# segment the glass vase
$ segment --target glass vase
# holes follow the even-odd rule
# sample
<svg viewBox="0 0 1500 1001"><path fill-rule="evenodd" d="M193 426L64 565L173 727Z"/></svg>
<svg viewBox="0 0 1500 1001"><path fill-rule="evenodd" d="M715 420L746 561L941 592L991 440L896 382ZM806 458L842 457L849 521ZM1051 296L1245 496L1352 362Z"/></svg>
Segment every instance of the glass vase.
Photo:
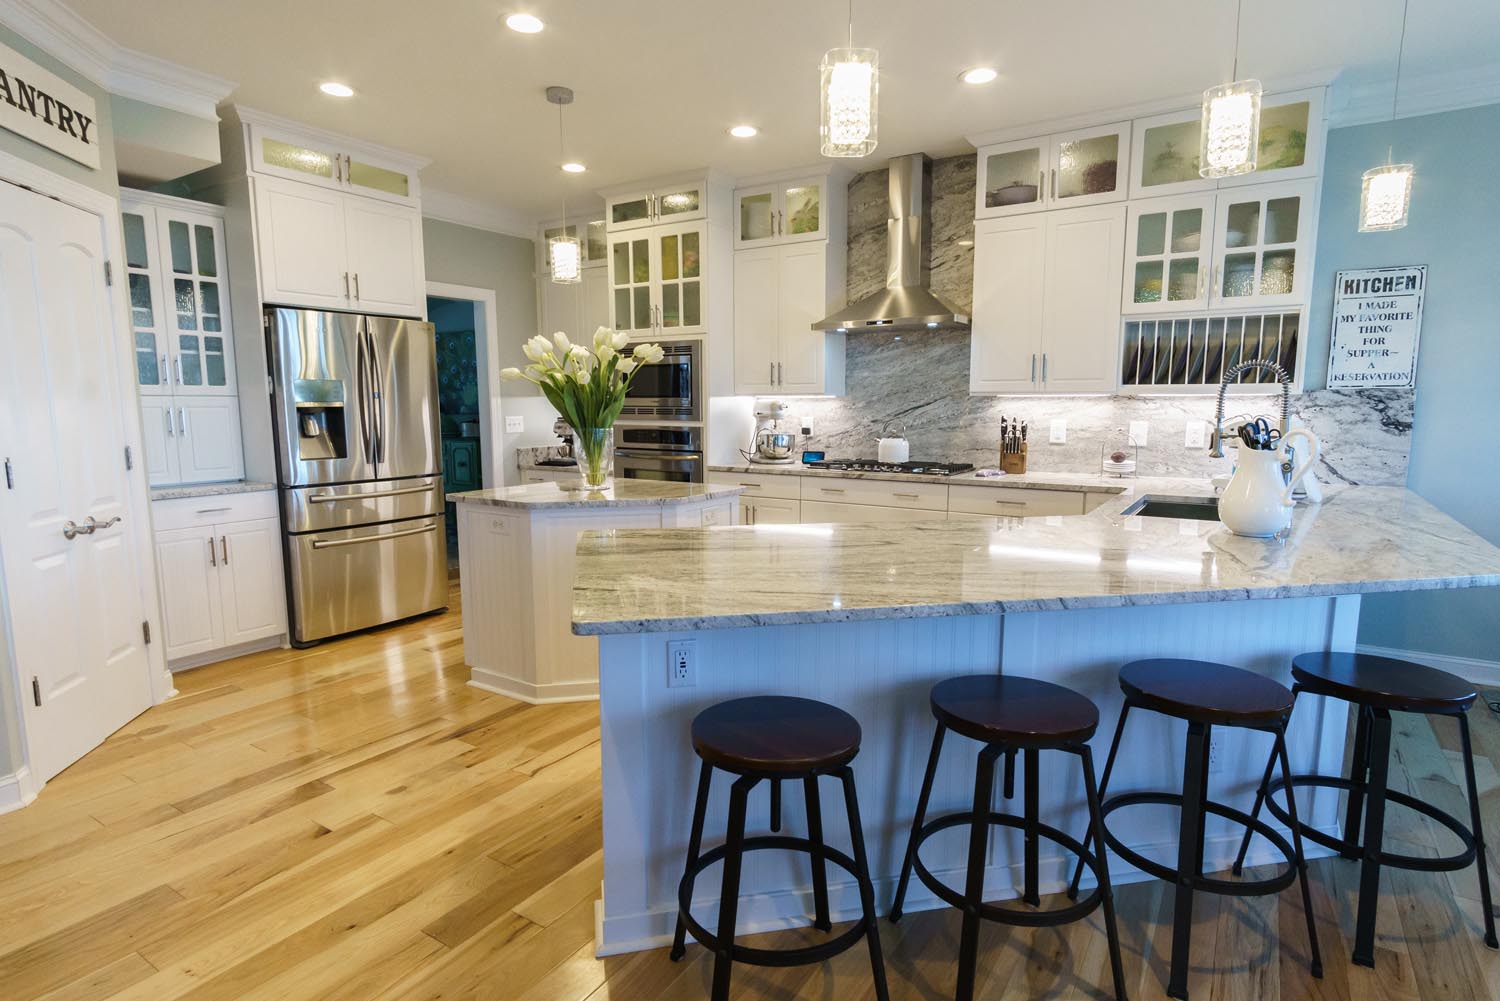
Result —
<svg viewBox="0 0 1500 1001"><path fill-rule="evenodd" d="M610 484L614 444L613 427L576 429L575 457L583 488L593 490L602 489Z"/></svg>

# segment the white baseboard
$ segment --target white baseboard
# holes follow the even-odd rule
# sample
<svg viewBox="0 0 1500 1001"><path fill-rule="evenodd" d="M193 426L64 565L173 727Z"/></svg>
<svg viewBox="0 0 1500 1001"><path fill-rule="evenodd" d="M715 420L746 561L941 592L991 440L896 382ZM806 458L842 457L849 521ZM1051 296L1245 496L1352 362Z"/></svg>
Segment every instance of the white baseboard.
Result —
<svg viewBox="0 0 1500 1001"><path fill-rule="evenodd" d="M1356 649L1361 653L1412 661L1450 672L1478 685L1500 687L1500 661L1452 656L1414 650L1359 644Z"/></svg>
<svg viewBox="0 0 1500 1001"><path fill-rule="evenodd" d="M471 667L471 678L468 684L478 689L532 704L546 704L585 701L598 701L599 695L598 681L563 682L539 685L523 681L489 670Z"/></svg>
<svg viewBox="0 0 1500 1001"><path fill-rule="evenodd" d="M171 673L189 670L241 656L266 650L287 647L287 635L283 633L273 636L180 658L169 662L168 667Z"/></svg>
<svg viewBox="0 0 1500 1001"><path fill-rule="evenodd" d="M36 798L38 791L27 766L22 766L14 773L0 777L0 815L26 807Z"/></svg>

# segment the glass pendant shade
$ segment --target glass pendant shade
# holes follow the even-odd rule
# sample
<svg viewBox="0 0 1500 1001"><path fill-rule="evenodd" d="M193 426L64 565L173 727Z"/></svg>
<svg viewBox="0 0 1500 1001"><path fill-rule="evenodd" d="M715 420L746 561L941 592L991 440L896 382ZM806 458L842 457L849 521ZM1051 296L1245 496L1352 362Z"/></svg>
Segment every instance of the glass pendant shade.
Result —
<svg viewBox="0 0 1500 1001"><path fill-rule="evenodd" d="M576 237L560 236L551 239L549 243L549 256L551 268L551 282L559 284L568 284L581 282L581 243Z"/></svg>
<svg viewBox="0 0 1500 1001"><path fill-rule="evenodd" d="M1370 169L1363 174L1360 208L1359 232L1377 232L1397 229L1407 226L1414 169L1413 164L1393 164Z"/></svg>
<svg viewBox="0 0 1500 1001"><path fill-rule="evenodd" d="M827 51L821 64L821 107L820 126L822 155L828 157L864 157L875 150L878 140L878 53L872 49L840 48Z"/></svg>
<svg viewBox="0 0 1500 1001"><path fill-rule="evenodd" d="M1262 89L1258 80L1243 80L1208 89L1204 92L1200 134L1200 175L1206 178L1224 177L1253 172L1256 168Z"/></svg>

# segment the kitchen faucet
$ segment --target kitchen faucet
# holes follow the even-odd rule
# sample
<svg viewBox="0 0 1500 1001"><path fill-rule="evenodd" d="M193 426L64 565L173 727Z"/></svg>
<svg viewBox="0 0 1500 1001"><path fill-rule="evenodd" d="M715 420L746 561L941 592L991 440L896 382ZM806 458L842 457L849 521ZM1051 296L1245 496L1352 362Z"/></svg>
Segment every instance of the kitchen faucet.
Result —
<svg viewBox="0 0 1500 1001"><path fill-rule="evenodd" d="M1284 438L1290 429L1290 398L1291 376L1277 363L1261 359L1257 359L1239 363L1224 372L1218 392L1215 421L1211 437L1210 457L1221 458L1225 455L1221 446L1224 436L1225 404L1227 389L1242 373L1252 369L1268 370L1276 377L1282 388L1281 398L1280 433Z"/></svg>

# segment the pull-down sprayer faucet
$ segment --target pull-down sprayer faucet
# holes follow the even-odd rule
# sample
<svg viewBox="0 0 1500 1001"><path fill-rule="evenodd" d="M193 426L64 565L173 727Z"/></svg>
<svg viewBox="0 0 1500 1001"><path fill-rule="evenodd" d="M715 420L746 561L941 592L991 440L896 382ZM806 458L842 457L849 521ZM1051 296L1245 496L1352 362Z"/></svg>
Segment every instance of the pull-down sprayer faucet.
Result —
<svg viewBox="0 0 1500 1001"><path fill-rule="evenodd" d="M1222 445L1224 436L1225 402L1228 387L1243 373L1254 368L1271 372L1282 386L1280 422L1279 431L1284 438L1290 429L1290 400L1291 376L1278 364L1269 360L1257 359L1240 363L1228 369L1224 374L1218 391L1215 422L1211 437L1210 457L1220 458L1224 456Z"/></svg>

